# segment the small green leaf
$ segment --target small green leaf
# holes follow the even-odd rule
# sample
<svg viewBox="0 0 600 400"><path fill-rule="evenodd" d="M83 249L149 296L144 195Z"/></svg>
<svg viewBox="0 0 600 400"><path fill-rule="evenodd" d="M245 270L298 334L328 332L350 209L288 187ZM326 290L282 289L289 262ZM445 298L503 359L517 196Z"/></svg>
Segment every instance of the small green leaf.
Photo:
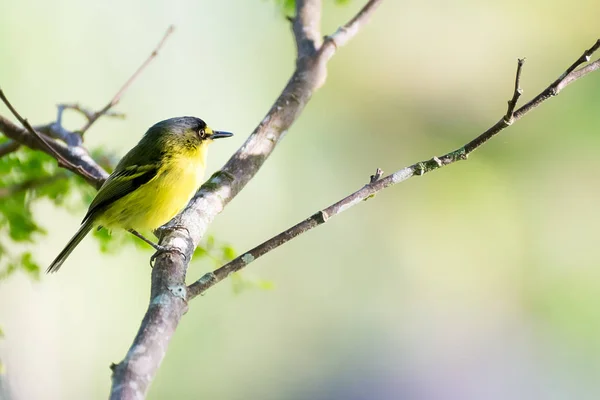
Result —
<svg viewBox="0 0 600 400"><path fill-rule="evenodd" d="M199 245L200 246L197 246L193 254L193 258L197 259L202 258L207 256L208 254L207 250L203 247Z"/></svg>
<svg viewBox="0 0 600 400"><path fill-rule="evenodd" d="M237 253L234 248L230 245L224 245L222 249L224 259L228 262L236 258L237 257Z"/></svg>
<svg viewBox="0 0 600 400"><path fill-rule="evenodd" d="M274 290L276 287L275 283L273 281L265 280L257 280L256 283L257 287L262 290Z"/></svg>
<svg viewBox="0 0 600 400"><path fill-rule="evenodd" d="M21 268L27 273L35 280L39 280L40 276L40 268L38 264L33 260L33 255L29 252L24 252L21 257Z"/></svg>

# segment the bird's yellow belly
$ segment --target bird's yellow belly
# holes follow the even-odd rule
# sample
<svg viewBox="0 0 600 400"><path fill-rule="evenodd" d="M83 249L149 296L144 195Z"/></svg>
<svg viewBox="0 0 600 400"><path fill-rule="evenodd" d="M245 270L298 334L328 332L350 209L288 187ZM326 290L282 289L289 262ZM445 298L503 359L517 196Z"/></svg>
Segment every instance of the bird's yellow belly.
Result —
<svg viewBox="0 0 600 400"><path fill-rule="evenodd" d="M131 193L116 201L105 211L100 219L100 224L109 228L114 227L139 230L153 230L161 226L170 220L185 207L202 182L204 171L204 164L198 161L187 159L173 160L168 164L162 167L157 176Z"/></svg>

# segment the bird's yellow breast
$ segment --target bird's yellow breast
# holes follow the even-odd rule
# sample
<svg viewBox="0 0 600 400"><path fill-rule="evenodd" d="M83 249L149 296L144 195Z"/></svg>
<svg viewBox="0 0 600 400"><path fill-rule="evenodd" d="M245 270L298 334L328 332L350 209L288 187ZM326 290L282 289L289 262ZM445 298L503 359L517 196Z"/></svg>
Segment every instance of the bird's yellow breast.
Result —
<svg viewBox="0 0 600 400"><path fill-rule="evenodd" d="M164 161L154 178L131 193L116 201L105 210L100 218L100 224L107 227L117 227L126 229L145 230L153 230L161 226L170 220L185 207L203 181L205 167L206 145L202 145L197 150L178 154Z"/></svg>

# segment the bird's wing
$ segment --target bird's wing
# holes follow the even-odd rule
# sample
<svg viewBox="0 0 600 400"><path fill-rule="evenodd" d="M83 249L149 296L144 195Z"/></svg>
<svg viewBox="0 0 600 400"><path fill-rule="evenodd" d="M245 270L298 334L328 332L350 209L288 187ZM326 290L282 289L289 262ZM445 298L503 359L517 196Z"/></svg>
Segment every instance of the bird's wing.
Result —
<svg viewBox="0 0 600 400"><path fill-rule="evenodd" d="M118 166L102 186L93 200L83 220L84 221L92 215L108 206L119 199L134 191L157 175L159 164L149 164L147 165L136 165L125 167Z"/></svg>

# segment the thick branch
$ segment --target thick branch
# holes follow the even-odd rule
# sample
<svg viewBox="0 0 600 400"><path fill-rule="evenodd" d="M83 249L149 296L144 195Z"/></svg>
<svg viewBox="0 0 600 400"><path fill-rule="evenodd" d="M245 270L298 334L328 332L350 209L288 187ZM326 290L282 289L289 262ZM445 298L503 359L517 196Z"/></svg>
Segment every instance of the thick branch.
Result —
<svg viewBox="0 0 600 400"><path fill-rule="evenodd" d="M318 33L320 9L313 8L321 2L316 0L297 1L298 14L294 24L294 32L300 45L295 71L275 103L241 148L232 156L225 166L205 183L183 212L162 229L161 244L179 249L186 255L185 259L172 253L159 255L152 272L152 286L150 303L137 335L124 360L113 368L113 386L110 399L142 399L159 366L171 337L181 317L187 308L185 277L188 261L212 221L255 175L295 120L297 119L314 92L325 80L325 61L319 54L319 48L306 55L310 48L307 44L311 39L315 47L320 43L313 36Z"/></svg>
<svg viewBox="0 0 600 400"><path fill-rule="evenodd" d="M370 182L357 191L315 214L248 251L214 271L207 273L187 288L188 301L204 292L233 273L239 271L258 258L305 232L314 228L326 222L332 217L370 198L380 191L388 187L404 181L416 175L420 176L426 173L461 160L466 160L469 154L485 143L492 137L526 114L551 96L542 97L543 93L558 93L557 89L562 88L582 77L598 69L598 61L580 69L574 70L583 62L581 57L575 67L571 67L545 90L524 106L513 112L517 102L522 93L520 86L520 79L524 60L519 58L517 69L513 97L508 103L508 109L506 115L494 125L476 138L462 147L447 154L411 165L381 179L381 169L377 170L376 174L371 176ZM587 58L594 52L589 49L584 54L590 53ZM595 45L592 49L597 50L599 46Z"/></svg>
<svg viewBox="0 0 600 400"><path fill-rule="evenodd" d="M297 48L297 59L313 55L322 44L321 31L321 18L322 0L296 0L296 14L292 21L292 26Z"/></svg>

